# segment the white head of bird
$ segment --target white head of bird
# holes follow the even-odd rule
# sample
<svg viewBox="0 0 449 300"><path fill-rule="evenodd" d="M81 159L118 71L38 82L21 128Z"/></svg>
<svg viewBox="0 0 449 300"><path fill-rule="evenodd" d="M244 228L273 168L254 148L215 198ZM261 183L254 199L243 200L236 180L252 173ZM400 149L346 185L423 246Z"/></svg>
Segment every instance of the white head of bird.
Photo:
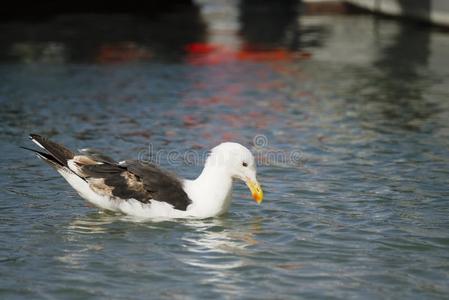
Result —
<svg viewBox="0 0 449 300"><path fill-rule="evenodd" d="M247 148L240 144L231 142L225 142L213 148L206 162L205 167L217 170L220 170L232 178L244 181L249 188L255 201L260 204L263 199L263 192L260 185L257 180L256 175L256 163L253 155Z"/></svg>

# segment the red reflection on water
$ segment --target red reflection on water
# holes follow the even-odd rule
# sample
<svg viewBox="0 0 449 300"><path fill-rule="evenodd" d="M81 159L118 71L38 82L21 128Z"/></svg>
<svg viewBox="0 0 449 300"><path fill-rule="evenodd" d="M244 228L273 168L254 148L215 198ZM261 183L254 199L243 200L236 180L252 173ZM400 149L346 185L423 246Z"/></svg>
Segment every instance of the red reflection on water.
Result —
<svg viewBox="0 0 449 300"><path fill-rule="evenodd" d="M189 43L191 44L187 44L185 48L188 53L200 54L204 54L212 52L218 49L218 46L216 45L205 43Z"/></svg>
<svg viewBox="0 0 449 300"><path fill-rule="evenodd" d="M223 141L235 141L241 139L241 136L235 132L226 131L228 132L223 132L221 137Z"/></svg>
<svg viewBox="0 0 449 300"><path fill-rule="evenodd" d="M135 131L130 131L126 132L126 136L131 137L141 137L147 139L151 138L152 134L150 131L146 130L137 130Z"/></svg>
<svg viewBox="0 0 449 300"><path fill-rule="evenodd" d="M183 122L184 126L189 127L199 127L203 122L201 119L193 115L185 115L183 118Z"/></svg>
<svg viewBox="0 0 449 300"><path fill-rule="evenodd" d="M310 52L304 51L291 51L283 48L273 49L256 49L250 45L246 45L239 49L234 49L220 45L208 43L191 43L184 46L187 53L187 62L196 65L209 65L220 64L235 61L265 61L269 62L278 61L282 61L294 59L310 59L312 55Z"/></svg>
<svg viewBox="0 0 449 300"><path fill-rule="evenodd" d="M288 83L272 73L289 75L291 61L311 58L310 53L303 51L292 51L283 48L273 49L258 49L245 45L237 49L216 44L206 43L192 43L185 46L187 63L194 65L206 66L206 68L193 68L192 91L183 95L183 101L181 105L187 108L190 113L181 115L184 126L194 129L196 134L212 146L223 141L234 141L244 143L248 143L252 137L246 135L256 132L264 132L287 122L283 117L288 105L284 99L279 97L279 91L290 90ZM264 63L262 68L251 68L251 64L248 65L251 76L239 73L240 69L238 62L246 62ZM295 69L293 75L301 74L301 69ZM231 63L222 69L221 65Z"/></svg>
<svg viewBox="0 0 449 300"><path fill-rule="evenodd" d="M188 99L184 100L184 105L189 106L187 107L205 106L216 105L224 102L219 97L211 96L213 97L205 98L198 98Z"/></svg>

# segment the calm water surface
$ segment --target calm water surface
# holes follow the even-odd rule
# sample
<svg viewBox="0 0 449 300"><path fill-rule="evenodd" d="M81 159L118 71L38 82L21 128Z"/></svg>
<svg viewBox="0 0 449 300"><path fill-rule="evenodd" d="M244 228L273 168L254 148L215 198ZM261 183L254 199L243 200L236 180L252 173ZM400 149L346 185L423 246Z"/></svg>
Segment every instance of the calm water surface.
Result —
<svg viewBox="0 0 449 300"><path fill-rule="evenodd" d="M449 67L449 35L438 31L365 16L321 17L295 17L296 41L274 41L278 46L251 52L244 44L255 43L249 30L239 35L225 34L209 29L189 37L190 42L202 41L187 53L171 53L172 44L116 44L84 53L84 62L68 42L33 41L28 44L5 39L39 25L4 23L0 28L4 32L0 71L1 130L0 157L0 299L129 299L133 298L176 299L216 298L281 299L317 298L400 299L446 298L449 293ZM157 152L157 163L190 179L200 173L202 159L207 150L222 141L231 140L251 146L259 161L259 177L266 194L264 202L258 207L243 184L236 184L233 203L228 214L215 219L154 222L140 222L117 215L102 213L90 207L49 167L17 146L30 144L26 137L29 132L42 133L73 148L95 147L119 159L154 158ZM208 45L215 40L228 46L222 48ZM44 28L53 21L42 21ZM252 22L240 19L244 25Z"/></svg>

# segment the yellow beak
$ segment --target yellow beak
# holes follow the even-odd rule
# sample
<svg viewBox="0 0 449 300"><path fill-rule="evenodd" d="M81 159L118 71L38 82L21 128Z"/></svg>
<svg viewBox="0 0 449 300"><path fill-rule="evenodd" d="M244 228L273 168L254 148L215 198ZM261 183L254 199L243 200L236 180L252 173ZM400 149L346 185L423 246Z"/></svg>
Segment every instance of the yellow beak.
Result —
<svg viewBox="0 0 449 300"><path fill-rule="evenodd" d="M248 179L245 181L250 190L252 194L252 196L259 205L262 202L263 198L263 191L259 183L250 179Z"/></svg>

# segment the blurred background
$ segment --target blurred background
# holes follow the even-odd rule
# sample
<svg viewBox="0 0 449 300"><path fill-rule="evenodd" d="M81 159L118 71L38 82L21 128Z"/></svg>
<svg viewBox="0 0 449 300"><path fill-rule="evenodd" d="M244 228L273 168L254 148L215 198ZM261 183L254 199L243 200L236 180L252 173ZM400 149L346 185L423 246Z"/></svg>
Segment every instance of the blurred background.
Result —
<svg viewBox="0 0 449 300"><path fill-rule="evenodd" d="M414 299L446 298L449 292L449 73L449 6L447 1L357 0L340 1L322 0L253 0L93 1L36 1L31 3L19 0L0 11L0 190L0 299L71 299L105 298L208 299L309 299L313 298ZM177 152L176 160L160 154L157 163L182 176L194 179L202 169L202 160L190 160L192 152L204 158L210 148L224 141L237 141L252 149L259 163L258 176L266 194L263 205L254 205L244 185L236 184L233 204L228 214L212 220L138 223L88 207L57 173L22 149L30 132L45 135L74 149L92 147L119 159L152 159L155 153ZM258 145L255 137L264 137Z"/></svg>

